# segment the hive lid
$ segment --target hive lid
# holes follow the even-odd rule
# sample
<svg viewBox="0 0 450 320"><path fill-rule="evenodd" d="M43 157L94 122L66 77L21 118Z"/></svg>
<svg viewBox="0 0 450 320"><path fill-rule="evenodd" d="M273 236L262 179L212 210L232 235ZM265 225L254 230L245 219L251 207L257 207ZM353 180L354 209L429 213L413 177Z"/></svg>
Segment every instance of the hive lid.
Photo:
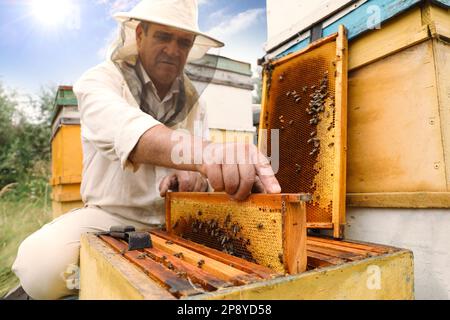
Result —
<svg viewBox="0 0 450 320"><path fill-rule="evenodd" d="M270 61L264 66L263 77L263 96L258 143L259 148L273 159L272 146L274 153L279 149L279 164L276 176L280 183L283 193L309 193L313 195L313 200L307 204L307 220L309 228L333 229L334 238L341 238L343 234L342 226L345 222L346 158L347 104L347 41L345 29L342 25L339 32L315 42L305 49L275 61ZM278 138L270 135L278 133Z"/></svg>
<svg viewBox="0 0 450 320"><path fill-rule="evenodd" d="M75 94L74 94L72 86L59 86L56 95L53 107L52 118L52 125L57 121L62 110L67 107L72 109L75 107L76 111L78 104ZM79 119L79 114L78 117Z"/></svg>

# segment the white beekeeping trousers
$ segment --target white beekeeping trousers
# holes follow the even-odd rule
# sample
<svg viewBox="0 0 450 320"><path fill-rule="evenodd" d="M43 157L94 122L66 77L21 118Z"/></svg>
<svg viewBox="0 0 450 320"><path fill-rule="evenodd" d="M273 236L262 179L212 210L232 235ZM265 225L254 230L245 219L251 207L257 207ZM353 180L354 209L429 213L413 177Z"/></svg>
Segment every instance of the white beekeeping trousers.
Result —
<svg viewBox="0 0 450 320"><path fill-rule="evenodd" d="M24 240L19 248L17 257L13 265L12 269L19 279L24 290L32 299L59 299L71 295L77 295L79 287L79 258L80 240L82 233L108 231L111 226L128 225L134 226L138 229L146 229L150 227L109 213L96 207L87 207L72 211L47 224Z"/></svg>

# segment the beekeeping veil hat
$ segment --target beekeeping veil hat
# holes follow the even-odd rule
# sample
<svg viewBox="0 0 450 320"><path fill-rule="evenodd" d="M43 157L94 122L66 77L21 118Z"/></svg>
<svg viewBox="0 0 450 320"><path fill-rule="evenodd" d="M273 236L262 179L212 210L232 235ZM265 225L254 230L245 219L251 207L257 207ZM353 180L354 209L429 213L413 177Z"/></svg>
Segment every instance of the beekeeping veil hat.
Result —
<svg viewBox="0 0 450 320"><path fill-rule="evenodd" d="M143 0L128 12L120 12L114 15L115 19L121 24L120 34L117 40L113 43L108 52L109 58L113 61L123 60L130 63L134 63L138 53L135 31L139 23L143 21L160 24L196 34L196 39L188 57L188 62L202 58L209 49L223 47L223 43L201 32L198 25L198 5L197 0Z"/></svg>

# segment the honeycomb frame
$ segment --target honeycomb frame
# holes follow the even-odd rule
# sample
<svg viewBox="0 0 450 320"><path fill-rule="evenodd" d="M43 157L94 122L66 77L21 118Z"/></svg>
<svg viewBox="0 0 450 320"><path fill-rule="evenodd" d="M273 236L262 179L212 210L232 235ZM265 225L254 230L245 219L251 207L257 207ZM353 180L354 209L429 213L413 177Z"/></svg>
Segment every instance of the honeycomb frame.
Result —
<svg viewBox="0 0 450 320"><path fill-rule="evenodd" d="M345 27L340 26L338 32L312 43L306 48L274 61L268 61L263 67L263 90L258 145L259 149L272 157L272 144L270 130L279 129L279 169L276 175L284 193L310 193L313 199L307 205L307 228L332 229L334 238L342 238L345 221L347 119L347 84L348 62L348 44Z"/></svg>

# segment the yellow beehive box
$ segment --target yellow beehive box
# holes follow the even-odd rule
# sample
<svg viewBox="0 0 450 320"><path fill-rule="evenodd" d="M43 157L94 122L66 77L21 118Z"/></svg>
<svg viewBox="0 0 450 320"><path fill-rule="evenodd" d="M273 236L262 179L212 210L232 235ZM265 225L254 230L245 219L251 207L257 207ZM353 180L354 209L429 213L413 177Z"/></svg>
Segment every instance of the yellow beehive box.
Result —
<svg viewBox="0 0 450 320"><path fill-rule="evenodd" d="M52 186L53 216L55 218L75 208L83 206L80 194L80 189L82 170L82 159L81 136L79 117L77 109L77 102L71 87L63 86L59 87L55 103L54 113L52 127L52 139L51 143L52 149L52 176L50 180L50 185Z"/></svg>
<svg viewBox="0 0 450 320"><path fill-rule="evenodd" d="M449 78L450 42L450 10L429 4L422 6L416 6L391 20L381 25L381 29L369 31L349 42L348 129L347 196L347 205L371 207L446 208L450 207L450 111Z"/></svg>
<svg viewBox="0 0 450 320"><path fill-rule="evenodd" d="M116 300L170 299L205 300L257 300L261 299L272 300L281 299L296 300L319 299L394 299L403 300L414 299L414 277L413 256L411 251L389 247L351 241L339 241L323 238L309 237L307 241L308 257L308 271L294 275L283 275L268 279L261 279L250 283L212 288L201 288L197 282L192 281L192 287L185 296L172 295L178 291L172 280L171 290L151 277L145 270L150 267L159 270L159 278L166 275L167 279L183 275L180 268L187 264L186 268L199 268L186 256L166 255L165 261L174 261L171 269L166 269L168 264L163 262L156 268L153 254L140 251L121 252L94 234L84 234L81 241L80 264L81 271L80 286L80 299L85 300L107 299ZM206 254L217 257L221 252L215 253L210 249L202 250L198 245L191 245L191 249L198 250L190 255ZM210 273L217 261L205 258L206 263L211 265L202 272L203 279L211 279ZM186 243L175 237L172 241L162 242L158 240L157 252L162 245L178 247L177 243ZM157 232L152 234L156 238L163 233Z"/></svg>

